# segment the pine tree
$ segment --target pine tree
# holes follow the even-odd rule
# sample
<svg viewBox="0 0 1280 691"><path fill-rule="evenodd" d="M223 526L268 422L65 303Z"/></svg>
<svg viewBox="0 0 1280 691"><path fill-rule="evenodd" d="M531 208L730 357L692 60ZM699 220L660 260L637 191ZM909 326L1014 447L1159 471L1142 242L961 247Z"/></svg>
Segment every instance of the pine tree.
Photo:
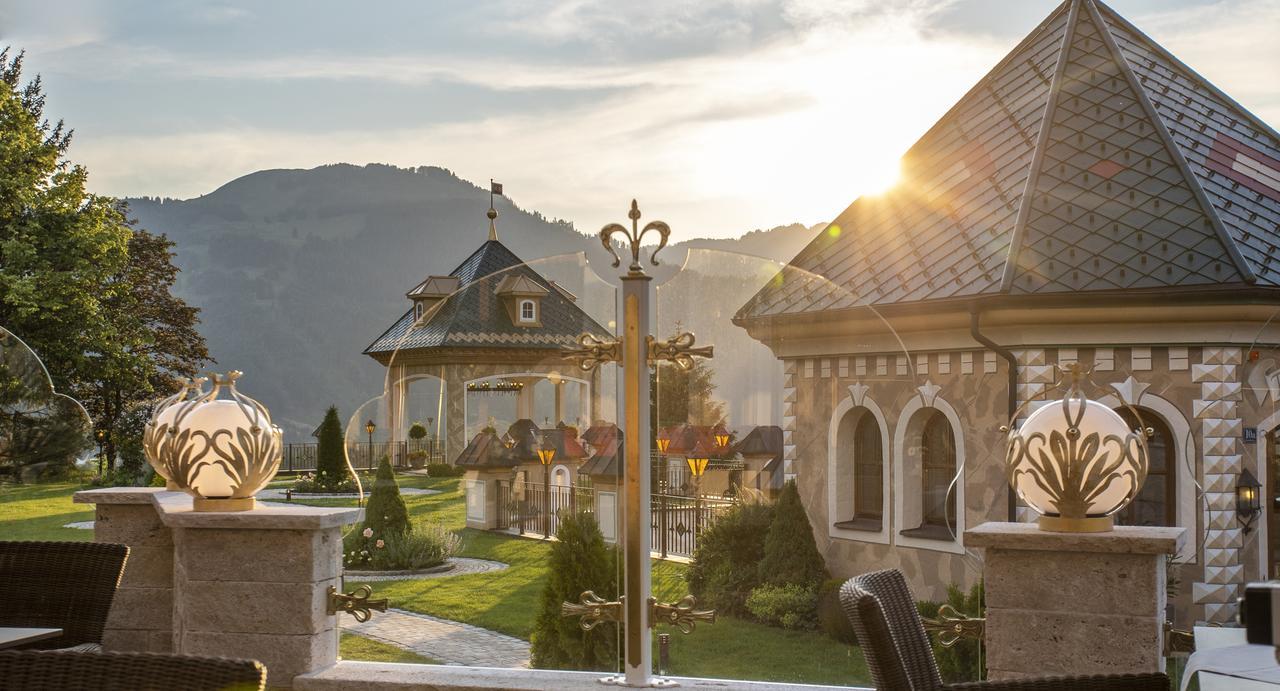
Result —
<svg viewBox="0 0 1280 691"><path fill-rule="evenodd" d="M344 431L336 407L330 406L327 411L318 431L316 483L325 487L333 487L341 483L347 476L344 445Z"/></svg>
<svg viewBox="0 0 1280 691"><path fill-rule="evenodd" d="M766 584L781 586L790 584L816 589L828 576L824 560L817 548L811 525L800 499L795 481L791 480L786 483L776 505L775 514L765 539L764 556L759 565L760 580Z"/></svg>
<svg viewBox="0 0 1280 691"><path fill-rule="evenodd" d="M393 535L403 535L410 530L407 508L401 496L389 459L384 456L379 464L373 488L365 508L365 520L362 528L371 529L375 538L382 538Z"/></svg>
<svg viewBox="0 0 1280 691"><path fill-rule="evenodd" d="M547 580L543 590L540 606L531 639L531 661L534 668L615 671L618 667L617 631L614 623L604 623L584 632L576 618L562 617L561 602L579 602L582 593L589 590L607 600L617 599L617 549L606 545L595 519L582 511L575 514L566 512L561 515L556 537L558 541L552 544Z"/></svg>

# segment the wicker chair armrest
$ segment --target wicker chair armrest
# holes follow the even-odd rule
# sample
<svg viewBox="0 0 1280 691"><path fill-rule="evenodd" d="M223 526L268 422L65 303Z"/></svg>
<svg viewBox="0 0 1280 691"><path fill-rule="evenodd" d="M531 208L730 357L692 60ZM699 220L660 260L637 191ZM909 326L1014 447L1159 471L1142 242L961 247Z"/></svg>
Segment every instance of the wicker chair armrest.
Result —
<svg viewBox="0 0 1280 691"><path fill-rule="evenodd" d="M950 684L944 687L949 691L971 690L980 691L1170 691L1170 679L1163 673L1069 676L1018 679Z"/></svg>

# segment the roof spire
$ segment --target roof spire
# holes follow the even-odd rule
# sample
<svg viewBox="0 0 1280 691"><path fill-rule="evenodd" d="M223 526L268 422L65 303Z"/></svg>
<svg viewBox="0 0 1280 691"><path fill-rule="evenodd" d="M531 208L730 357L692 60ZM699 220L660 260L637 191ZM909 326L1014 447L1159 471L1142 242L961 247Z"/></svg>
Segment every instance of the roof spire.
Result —
<svg viewBox="0 0 1280 691"><path fill-rule="evenodd" d="M495 183L491 177L490 182L490 207L486 215L489 219L489 241L498 241L495 221L498 215L494 207L494 195L503 195L503 188L501 183Z"/></svg>

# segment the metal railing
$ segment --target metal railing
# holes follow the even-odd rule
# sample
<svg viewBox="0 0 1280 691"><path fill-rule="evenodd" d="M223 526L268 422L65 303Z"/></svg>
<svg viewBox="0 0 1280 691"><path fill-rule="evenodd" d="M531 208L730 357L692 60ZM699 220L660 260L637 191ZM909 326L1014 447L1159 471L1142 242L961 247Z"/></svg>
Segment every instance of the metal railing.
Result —
<svg viewBox="0 0 1280 691"><path fill-rule="evenodd" d="M389 457L396 468L411 467L415 457L422 459L425 464L447 462L443 446L439 438L393 442L358 442L348 447L349 461L356 470L374 470L383 457ZM317 470L317 443L289 443L284 446L280 472L304 472Z"/></svg>

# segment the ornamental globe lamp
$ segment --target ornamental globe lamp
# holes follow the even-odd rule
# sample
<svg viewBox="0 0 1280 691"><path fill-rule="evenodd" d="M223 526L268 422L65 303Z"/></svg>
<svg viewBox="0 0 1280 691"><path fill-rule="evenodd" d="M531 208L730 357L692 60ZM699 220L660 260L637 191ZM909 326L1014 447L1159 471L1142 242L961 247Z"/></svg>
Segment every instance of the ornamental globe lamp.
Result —
<svg viewBox="0 0 1280 691"><path fill-rule="evenodd" d="M1020 428L1004 427L1007 434L1006 474L1012 487L1021 500L1041 515L1037 522L1042 530L1065 532L1107 532L1114 528L1114 516L1136 497L1148 473L1147 428L1131 429L1122 417L1109 407L1087 398L1081 385L1085 373L1076 363L1063 369L1070 378L1070 385L1063 399L1049 402L1030 414ZM1137 420L1137 411L1130 410Z"/></svg>
<svg viewBox="0 0 1280 691"><path fill-rule="evenodd" d="M272 423L267 409L260 403L236 391L236 380L243 374L237 370L223 375L212 375L213 387L208 393L177 404L170 433L174 449L167 459L167 470L179 489L193 496L195 511L241 511L255 508L254 495L266 485L278 470L282 453L282 431ZM225 389L228 398L218 398Z"/></svg>
<svg viewBox="0 0 1280 691"><path fill-rule="evenodd" d="M191 379L179 378L180 391L162 400L156 407L151 418L145 426L143 433L143 448L146 459L156 473L165 479L165 487L169 490L177 490L178 486L174 481L168 469L170 455L175 451L174 435L170 434L178 408L181 402L201 396L203 385L207 380L204 376Z"/></svg>

